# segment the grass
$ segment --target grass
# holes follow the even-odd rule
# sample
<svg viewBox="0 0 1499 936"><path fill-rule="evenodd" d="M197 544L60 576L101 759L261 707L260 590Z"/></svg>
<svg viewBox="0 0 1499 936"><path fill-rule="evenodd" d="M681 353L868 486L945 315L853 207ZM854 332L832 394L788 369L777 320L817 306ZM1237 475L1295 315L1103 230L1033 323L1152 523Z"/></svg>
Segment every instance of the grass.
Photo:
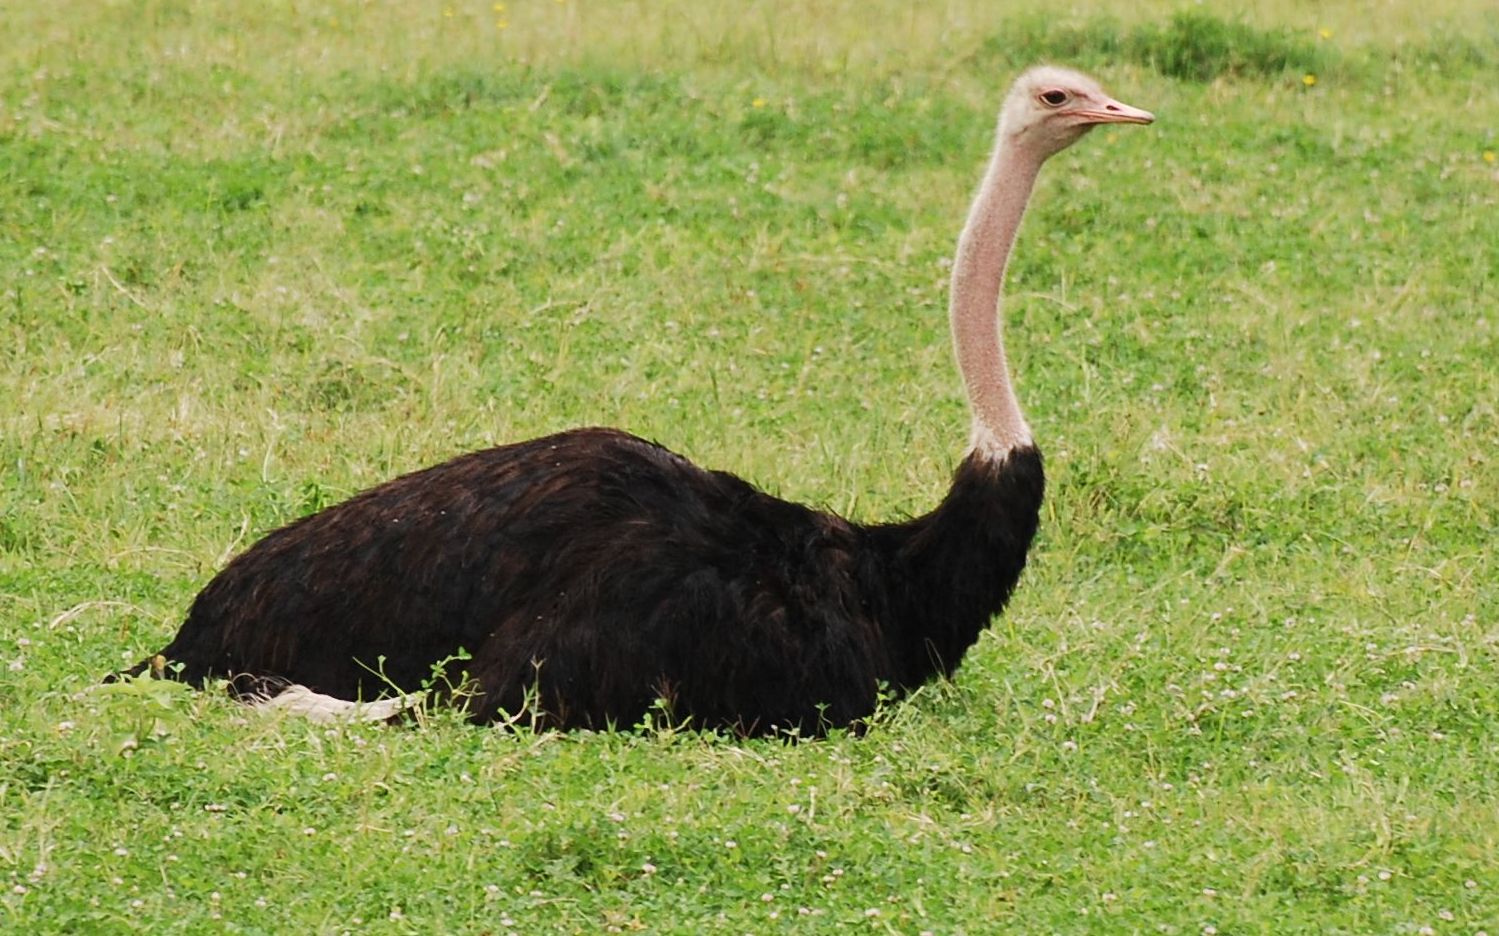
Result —
<svg viewBox="0 0 1499 936"><path fill-rule="evenodd" d="M1499 929L1499 577L1496 565L1499 319L1498 19L1480 3L1261 5L1237 20L1160 4L1080 3L1050 24L1016 4L774 3L236 4L160 2L8 5L0 19L0 662L0 928L15 932L970 932L1469 933ZM944 269L1009 76L1034 56L1065 56L1160 118L1153 128L1098 132L1048 166L1011 270L1007 335L1052 479L1042 535L1016 601L950 682L883 710L869 734L791 746L664 730L541 736L474 729L436 712L416 727L318 728L161 683L100 689L99 676L164 644L194 593L229 556L271 528L395 474L470 449L578 424L617 424L784 495L872 519L914 514L935 502L961 449L965 418L945 332Z"/></svg>

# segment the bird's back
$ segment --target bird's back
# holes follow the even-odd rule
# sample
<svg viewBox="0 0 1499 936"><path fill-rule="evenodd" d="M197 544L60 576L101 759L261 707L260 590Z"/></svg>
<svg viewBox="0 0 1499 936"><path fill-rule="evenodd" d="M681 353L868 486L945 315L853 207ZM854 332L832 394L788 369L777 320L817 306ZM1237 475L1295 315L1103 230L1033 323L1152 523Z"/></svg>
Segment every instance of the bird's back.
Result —
<svg viewBox="0 0 1499 936"><path fill-rule="evenodd" d="M471 658L444 669L450 680L467 671L481 694L470 703L480 719L518 710L532 691L555 724L595 726L641 714L658 695L704 723L729 724L751 712L798 725L817 718L814 704L858 707L845 685L876 690L881 642L859 607L855 580L860 531L835 517L768 496L732 475L704 470L660 447L616 430L585 429L474 453L398 478L274 532L230 563L197 597L177 638L162 653L191 681L240 673L288 680L340 698L371 698L387 689L415 690L461 648Z"/></svg>

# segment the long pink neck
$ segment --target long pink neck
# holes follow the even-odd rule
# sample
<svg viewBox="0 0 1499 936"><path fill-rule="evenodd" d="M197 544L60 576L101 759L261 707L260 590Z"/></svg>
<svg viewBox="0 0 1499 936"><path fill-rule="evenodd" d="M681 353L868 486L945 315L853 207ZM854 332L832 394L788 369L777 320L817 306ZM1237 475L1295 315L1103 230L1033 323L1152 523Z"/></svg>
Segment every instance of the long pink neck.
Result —
<svg viewBox="0 0 1499 936"><path fill-rule="evenodd" d="M999 305L1006 265L1042 160L1009 142L1002 130L959 241L951 279L950 320L956 355L972 411L972 450L981 455L1000 461L1015 448L1032 444L1032 437L1011 385L1001 334Z"/></svg>

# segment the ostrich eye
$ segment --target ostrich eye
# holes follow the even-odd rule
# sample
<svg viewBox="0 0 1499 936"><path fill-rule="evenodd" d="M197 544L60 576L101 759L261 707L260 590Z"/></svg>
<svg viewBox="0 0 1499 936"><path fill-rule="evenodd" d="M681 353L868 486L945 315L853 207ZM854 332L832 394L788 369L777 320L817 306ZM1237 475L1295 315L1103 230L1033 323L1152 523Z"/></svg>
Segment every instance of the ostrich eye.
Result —
<svg viewBox="0 0 1499 936"><path fill-rule="evenodd" d="M1068 99L1068 95L1065 91L1059 90L1049 90L1039 95L1039 99L1046 105L1050 107L1058 107L1065 103Z"/></svg>

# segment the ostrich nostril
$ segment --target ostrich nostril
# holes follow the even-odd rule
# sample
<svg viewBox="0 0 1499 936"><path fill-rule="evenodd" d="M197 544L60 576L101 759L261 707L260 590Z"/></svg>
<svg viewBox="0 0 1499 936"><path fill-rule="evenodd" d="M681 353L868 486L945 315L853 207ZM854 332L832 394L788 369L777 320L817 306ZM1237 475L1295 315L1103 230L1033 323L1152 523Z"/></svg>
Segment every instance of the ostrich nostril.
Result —
<svg viewBox="0 0 1499 936"><path fill-rule="evenodd" d="M1112 104L1106 105L1106 110L1115 112L1119 112L1119 106Z"/></svg>

